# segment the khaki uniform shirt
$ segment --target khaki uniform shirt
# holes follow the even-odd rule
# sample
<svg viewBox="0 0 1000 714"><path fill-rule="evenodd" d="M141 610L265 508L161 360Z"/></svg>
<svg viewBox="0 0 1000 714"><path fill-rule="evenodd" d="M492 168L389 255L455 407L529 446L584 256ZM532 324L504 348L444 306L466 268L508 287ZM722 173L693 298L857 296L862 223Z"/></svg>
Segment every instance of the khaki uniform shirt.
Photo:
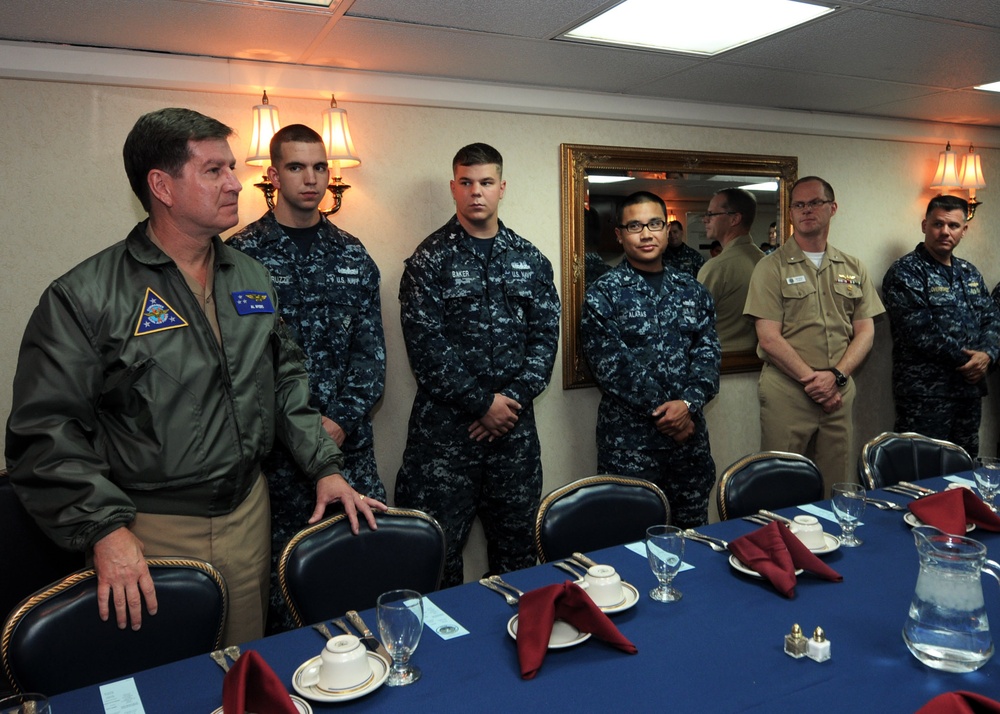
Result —
<svg viewBox="0 0 1000 714"><path fill-rule="evenodd" d="M707 261L699 271L697 278L709 291L715 300L716 314L716 328L723 351L751 351L758 345L754 323L743 315L751 277L757 263L764 258L764 254L753 242L749 235L742 235L727 244L720 255Z"/></svg>
<svg viewBox="0 0 1000 714"><path fill-rule="evenodd" d="M809 366L818 369L837 365L854 336L853 322L882 314L884 309L865 268L859 260L840 251L829 243L819 270L806 256L793 238L776 251L764 257L755 267L743 315L781 322L781 334ZM758 346L758 354L765 362L770 359Z"/></svg>

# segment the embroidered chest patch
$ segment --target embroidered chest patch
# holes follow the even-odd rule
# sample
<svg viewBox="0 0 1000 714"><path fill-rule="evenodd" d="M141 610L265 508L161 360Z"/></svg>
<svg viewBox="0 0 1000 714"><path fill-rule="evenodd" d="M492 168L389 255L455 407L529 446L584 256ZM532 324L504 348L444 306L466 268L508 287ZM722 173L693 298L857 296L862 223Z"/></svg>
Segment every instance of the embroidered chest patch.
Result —
<svg viewBox="0 0 1000 714"><path fill-rule="evenodd" d="M238 315L247 315L257 313L274 313L274 307L270 297L265 291L259 291L250 290L246 291L240 291L231 293Z"/></svg>
<svg viewBox="0 0 1000 714"><path fill-rule="evenodd" d="M142 313L136 325L134 336L149 334L188 326L187 322L162 298L155 293L152 289L147 287L143 302Z"/></svg>

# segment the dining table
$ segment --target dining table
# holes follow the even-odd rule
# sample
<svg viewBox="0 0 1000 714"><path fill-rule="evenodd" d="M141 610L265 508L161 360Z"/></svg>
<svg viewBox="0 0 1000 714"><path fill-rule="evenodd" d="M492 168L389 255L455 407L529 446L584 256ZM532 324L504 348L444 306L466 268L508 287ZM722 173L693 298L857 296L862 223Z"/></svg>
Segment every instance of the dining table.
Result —
<svg viewBox="0 0 1000 714"><path fill-rule="evenodd" d="M475 581L427 594L425 598L462 628L458 636L443 636L427 623L412 661L423 671L420 680L403 688L382 686L355 700L332 702L310 701L313 712L543 712L547 711L712 713L745 712L914 712L938 693L967 689L1000 700L1000 656L971 673L945 673L922 664L908 651L901 634L920 567L913 536L901 510L880 510L868 504L857 532L864 545L833 548L822 560L844 577L836 583L805 573L798 576L794 596L786 599L770 583L734 569L728 554L687 539L683 559L688 566L673 581L683 598L673 603L655 602L647 593L657 584L640 544L624 544L587 553L596 562L610 565L639 593L632 606L609 617L639 652L628 654L594 637L573 646L549 650L535 678L521 678L515 639L508 632L508 624L518 607ZM147 714L211 714L222 705L224 671L206 654L144 671L114 682L86 687L51 697L52 714L98 714L143 711ZM242 644L243 652L256 649L293 694L292 678L298 667L320 653L325 640L310 626ZM796 623L808 637L819 626L830 643L830 660L795 659L784 652L784 638ZM503 575L505 580L525 592L573 578L548 563ZM776 511L780 516L817 515L827 534L840 535L829 500ZM697 528L698 532L731 541L762 526L738 518ZM992 579L983 579L987 612L1000 619L1000 589ZM935 490L972 481L969 472L918 482ZM991 558L1000 550L1000 534L978 529L968 534L985 545ZM142 709L126 709L112 693L134 686ZM880 490L868 494L906 506L911 498ZM373 608L359 613L378 636Z"/></svg>

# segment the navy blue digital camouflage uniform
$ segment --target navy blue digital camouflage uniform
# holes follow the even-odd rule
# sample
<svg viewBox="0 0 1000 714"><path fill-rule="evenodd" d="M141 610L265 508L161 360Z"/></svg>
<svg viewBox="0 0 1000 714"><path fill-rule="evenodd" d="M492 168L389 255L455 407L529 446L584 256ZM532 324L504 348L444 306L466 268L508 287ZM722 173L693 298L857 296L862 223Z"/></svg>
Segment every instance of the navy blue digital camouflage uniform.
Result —
<svg viewBox="0 0 1000 714"><path fill-rule="evenodd" d="M888 270L883 280L884 303L888 313L893 341L893 362L892 377L897 431L911 431L957 443L974 457L978 454L982 398L987 390L985 378L976 384L968 384L956 370L970 359L962 350L967 349L986 352L994 365L1000 353L1000 312L988 293L983 277L971 263L953 256L950 270L932 257L922 243L911 252L897 260Z"/></svg>
<svg viewBox="0 0 1000 714"><path fill-rule="evenodd" d="M305 256L283 231L271 211L233 236L228 244L260 261L269 270L281 307L281 316L301 350L309 376L311 405L345 430L343 476L357 492L385 502L387 493L378 475L373 448L373 436L370 412L383 393L385 378L385 345L381 314L378 269L360 241L323 217L319 229L319 236ZM294 534L305 527L315 505L315 483L304 476L295 466L284 448L271 453L261 466L268 480L272 520L272 583L267 632L272 633L295 626L280 594L277 581L277 562L284 547Z"/></svg>
<svg viewBox="0 0 1000 714"><path fill-rule="evenodd" d="M669 266L683 273L689 274L693 277L697 277L699 271L706 261L703 255L697 250L686 243L683 243L676 247L667 246L663 254L662 259L664 266Z"/></svg>
<svg viewBox="0 0 1000 714"><path fill-rule="evenodd" d="M447 546L444 586L459 584L463 579L462 551L477 513L486 534L490 571L500 573L534 565L533 517L541 495L542 477L540 453L532 402L549 383L557 348L559 307L551 263L535 247L500 223L488 262L478 251L455 216L448 223L423 241L406 263L400 286L401 321L410 364L417 384L403 460L395 486L395 505L423 510L437 518L446 532ZM496 392L516 400L522 406L516 426L501 438L477 441L469 437L468 426L487 413Z"/></svg>
<svg viewBox="0 0 1000 714"><path fill-rule="evenodd" d="M583 349L602 393L597 422L598 472L644 478L664 489L670 503L673 523L684 528L705 524L708 519L708 500L716 475L703 408L719 391L721 350L715 327L715 311L711 294L692 277L665 265L659 293L625 260L587 289L581 325ZM652 411L669 400L690 401L695 431L680 444L656 429Z"/></svg>

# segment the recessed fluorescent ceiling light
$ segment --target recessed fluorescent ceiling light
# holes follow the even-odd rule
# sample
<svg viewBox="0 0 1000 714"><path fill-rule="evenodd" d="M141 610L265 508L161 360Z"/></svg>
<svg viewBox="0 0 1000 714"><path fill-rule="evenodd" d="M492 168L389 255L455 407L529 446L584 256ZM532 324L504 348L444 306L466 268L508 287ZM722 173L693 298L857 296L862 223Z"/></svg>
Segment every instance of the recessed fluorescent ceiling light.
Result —
<svg viewBox="0 0 1000 714"><path fill-rule="evenodd" d="M562 36L575 40L703 55L714 55L776 33L833 11L833 7L805 3L791 0L637 0L626 0Z"/></svg>
<svg viewBox="0 0 1000 714"><path fill-rule="evenodd" d="M993 92L1000 92L1000 81L978 86L976 86L975 89Z"/></svg>
<svg viewBox="0 0 1000 714"><path fill-rule="evenodd" d="M750 191L769 192L777 191L778 187L777 181L771 181L760 183L740 186L740 188Z"/></svg>
<svg viewBox="0 0 1000 714"><path fill-rule="evenodd" d="M624 176L612 176L588 174L586 178L590 183L599 184L608 184L634 180L634 177Z"/></svg>

